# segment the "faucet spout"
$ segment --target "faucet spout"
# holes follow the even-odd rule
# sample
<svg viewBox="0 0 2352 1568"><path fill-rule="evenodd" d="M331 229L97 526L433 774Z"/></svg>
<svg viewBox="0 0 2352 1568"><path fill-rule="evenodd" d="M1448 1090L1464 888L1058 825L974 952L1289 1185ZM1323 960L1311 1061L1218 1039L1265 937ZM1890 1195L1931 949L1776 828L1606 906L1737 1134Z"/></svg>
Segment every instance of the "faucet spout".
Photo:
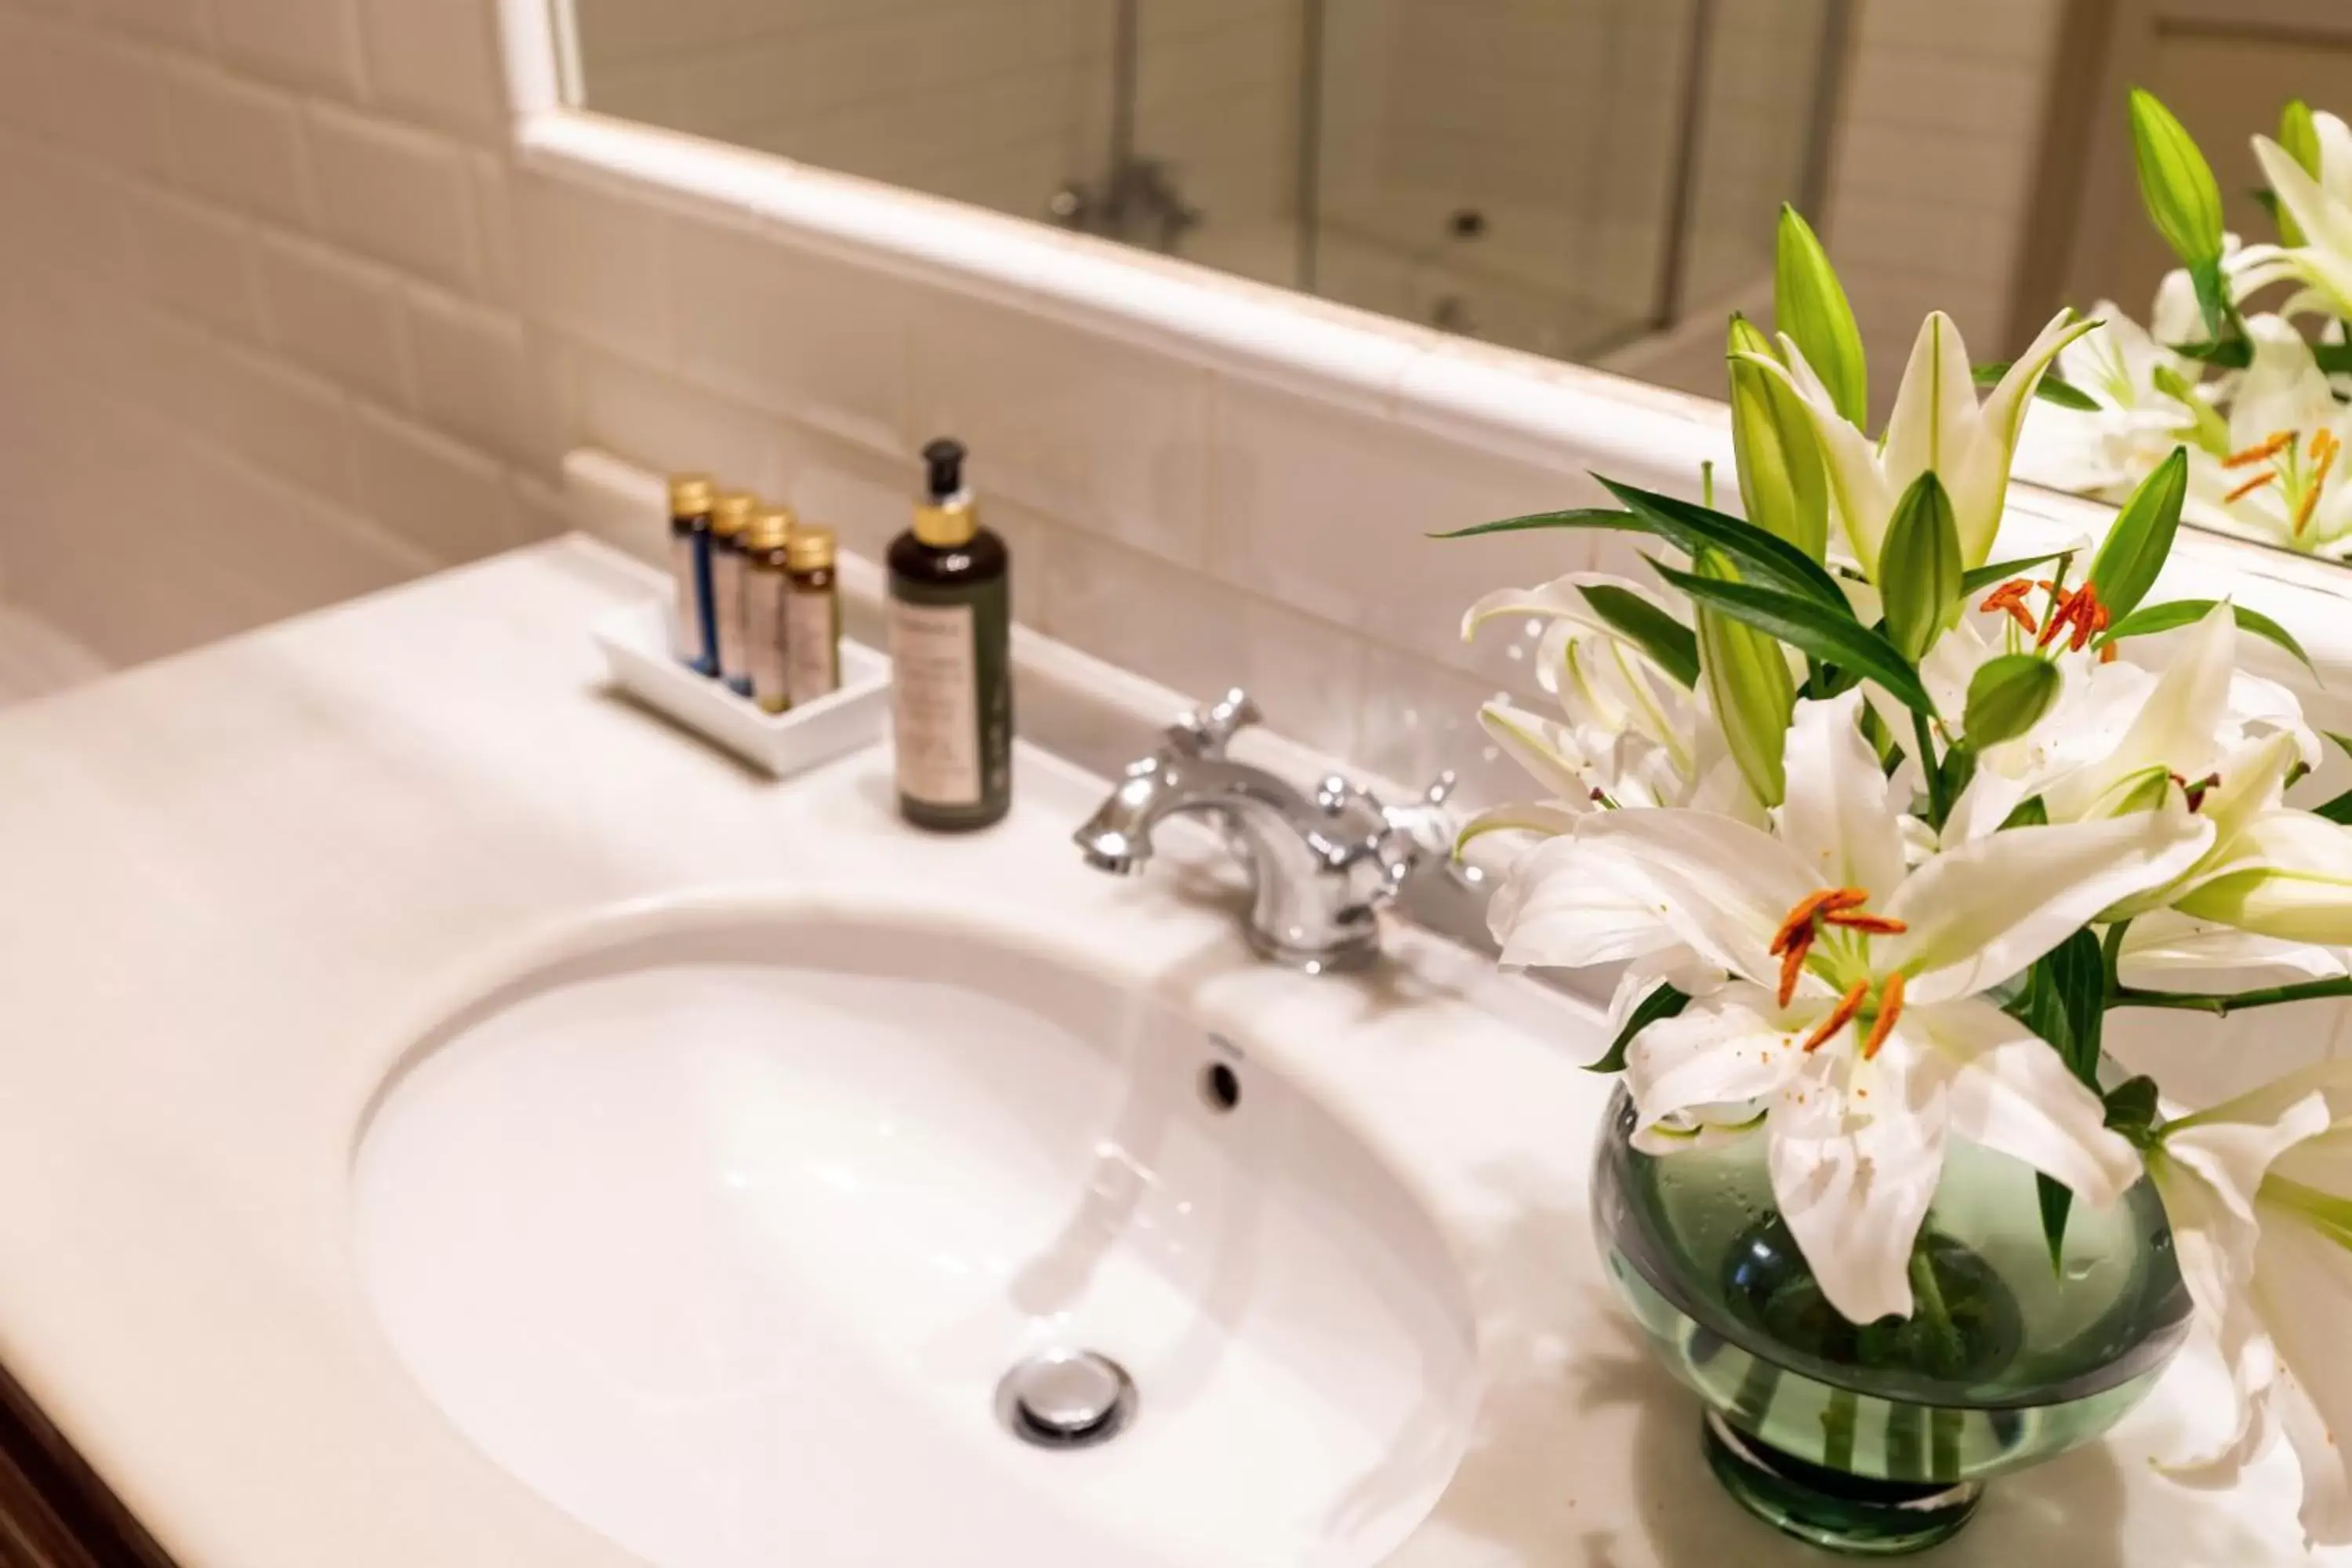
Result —
<svg viewBox="0 0 2352 1568"><path fill-rule="evenodd" d="M1378 956L1377 908L1395 892L1413 849L1370 796L1337 780L1327 780L1311 795L1264 769L1228 759L1219 747L1202 752L1197 735L1184 738L1137 763L1074 837L1088 865L1110 873L1138 874L1151 858L1155 830L1171 815L1211 816L1229 827L1255 885L1248 934L1254 946L1269 957L1312 972L1358 966Z"/></svg>

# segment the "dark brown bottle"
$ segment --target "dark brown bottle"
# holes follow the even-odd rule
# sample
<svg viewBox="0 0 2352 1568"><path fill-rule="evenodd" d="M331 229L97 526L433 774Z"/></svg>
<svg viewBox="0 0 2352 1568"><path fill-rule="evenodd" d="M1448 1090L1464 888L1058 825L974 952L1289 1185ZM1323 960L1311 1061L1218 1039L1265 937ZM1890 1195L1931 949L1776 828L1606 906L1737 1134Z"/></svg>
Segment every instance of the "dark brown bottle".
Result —
<svg viewBox="0 0 2352 1568"><path fill-rule="evenodd" d="M924 448L928 482L912 529L895 539L887 552L897 782L902 816L917 826L943 832L973 829L999 821L1011 807L1013 699L1009 641L1009 554L1002 540L978 523L976 507L962 473L966 448L952 439L940 439Z"/></svg>

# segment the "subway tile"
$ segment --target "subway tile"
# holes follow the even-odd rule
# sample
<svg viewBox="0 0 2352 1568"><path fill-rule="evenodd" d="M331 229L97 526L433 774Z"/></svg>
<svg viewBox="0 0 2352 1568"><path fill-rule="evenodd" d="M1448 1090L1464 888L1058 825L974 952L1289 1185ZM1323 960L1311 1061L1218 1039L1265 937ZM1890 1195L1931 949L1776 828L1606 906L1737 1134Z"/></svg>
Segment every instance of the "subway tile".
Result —
<svg viewBox="0 0 2352 1568"><path fill-rule="evenodd" d="M1465 815L1493 805L1539 797L1542 790L1490 741L1477 720L1481 707L1505 689L1475 674L1375 644L1367 650L1363 700L1351 762L1407 791L1420 792L1450 770L1457 775L1457 790L1449 804Z"/></svg>
<svg viewBox="0 0 2352 1568"><path fill-rule="evenodd" d="M163 174L170 167L162 113L162 71L152 53L92 34L70 33L59 36L53 65L58 76L47 97L49 130L60 142L128 173Z"/></svg>
<svg viewBox="0 0 2352 1568"><path fill-rule="evenodd" d="M499 464L461 444L377 409L362 406L356 411L355 432L357 498L362 510L378 526L444 564L457 563L511 547L520 538L504 470Z"/></svg>
<svg viewBox="0 0 2352 1568"><path fill-rule="evenodd" d="M257 258L270 342L291 360L352 390L395 407L409 404L399 284L394 275L314 241L266 234L257 240Z"/></svg>
<svg viewBox="0 0 2352 1568"><path fill-rule="evenodd" d="M508 305L517 304L519 263L513 200L505 154L477 151L469 155L482 259L481 295L488 301Z"/></svg>
<svg viewBox="0 0 2352 1568"><path fill-rule="evenodd" d="M439 136L346 110L313 105L307 122L324 234L368 255L463 289L476 279L475 198L465 149Z"/></svg>
<svg viewBox="0 0 2352 1568"><path fill-rule="evenodd" d="M975 473L991 491L1011 495L1062 521L1187 565L1200 565L1206 547L1212 373L1169 355L1095 335L1004 307L934 291L921 295L911 321L910 437L954 433L973 450Z"/></svg>
<svg viewBox="0 0 2352 1568"><path fill-rule="evenodd" d="M141 273L148 297L205 323L243 337L257 337L260 327L251 237L247 224L210 207L152 191L142 191L132 199L133 225Z"/></svg>
<svg viewBox="0 0 2352 1568"><path fill-rule="evenodd" d="M353 101L365 97L365 86L355 0L210 0L222 51L232 63L247 67L259 74Z"/></svg>
<svg viewBox="0 0 2352 1568"><path fill-rule="evenodd" d="M532 301L534 315L614 352L663 363L669 359L671 336L665 289L663 221L643 208L595 191L520 170L509 175L515 199L521 291Z"/></svg>
<svg viewBox="0 0 2352 1568"><path fill-rule="evenodd" d="M44 141L50 136L51 99L70 83L59 67L59 32L47 23L17 16L0 15L0 128Z"/></svg>
<svg viewBox="0 0 2352 1568"><path fill-rule="evenodd" d="M334 384L263 355L229 346L213 360L213 417L223 444L261 468L318 497L348 504L352 493L352 443L350 403Z"/></svg>
<svg viewBox="0 0 2352 1568"><path fill-rule="evenodd" d="M908 286L888 276L793 248L767 236L680 218L670 225L670 295L677 325L679 370L690 379L884 451L905 445Z"/></svg>
<svg viewBox="0 0 2352 1568"><path fill-rule="evenodd" d="M1249 690L1276 731L1340 756L1355 754L1365 688L1364 642L1349 630L1123 546L1061 528L1055 534L1044 568L1044 626L1048 634L1114 664L1154 679L1197 700L1212 698L1238 684Z"/></svg>
<svg viewBox="0 0 2352 1568"><path fill-rule="evenodd" d="M1215 500L1207 567L1229 583L1342 625L1415 656L1505 679L1517 672L1500 643L1487 637L1469 647L1460 641L1460 619L1472 602L1495 588L1539 583L1591 563L1591 540L1576 532L1528 532L1463 541L1432 540L1430 532L1541 510L1597 503L1606 498L1589 479L1498 458L1390 419L1327 405L1234 378L1223 378L1216 397Z"/></svg>
<svg viewBox="0 0 2352 1568"><path fill-rule="evenodd" d="M379 101L397 112L487 141L504 125L504 96L495 38L495 8L478 0L362 0L371 80Z"/></svg>
<svg viewBox="0 0 2352 1568"><path fill-rule="evenodd" d="M556 374L570 390L569 445L597 447L656 472L699 470L710 472L725 486L753 489L772 499L787 500L788 473L780 458L778 443L782 423L776 416L589 348L561 350Z"/></svg>
<svg viewBox="0 0 2352 1568"><path fill-rule="evenodd" d="M521 321L512 314L483 308L437 291L416 289L409 291L407 321L418 412L428 421L478 447L523 463L551 469L559 458L553 435L541 419Z"/></svg>
<svg viewBox="0 0 2352 1568"><path fill-rule="evenodd" d="M307 227L310 208L299 115L292 96L278 89L252 85L217 70L190 66L165 73L163 99L174 160L183 184L194 193L292 228Z"/></svg>
<svg viewBox="0 0 2352 1568"><path fill-rule="evenodd" d="M778 430L776 495L805 521L834 528L845 548L880 562L892 541L910 525L917 479L913 464L820 430L787 423ZM983 524L1002 533L1015 554L1012 571L1016 616L1032 616L1042 595L1023 584L1036 583L1044 563L1040 550L1045 529L1036 515L1008 502L989 502L982 507Z"/></svg>
<svg viewBox="0 0 2352 1568"><path fill-rule="evenodd" d="M18 185L5 197L13 204L2 209L15 216L0 228L0 232L20 239L26 255L40 264L100 281L120 285L136 279L141 234L135 222L142 189L130 178L82 159L55 156L26 145L13 164Z"/></svg>

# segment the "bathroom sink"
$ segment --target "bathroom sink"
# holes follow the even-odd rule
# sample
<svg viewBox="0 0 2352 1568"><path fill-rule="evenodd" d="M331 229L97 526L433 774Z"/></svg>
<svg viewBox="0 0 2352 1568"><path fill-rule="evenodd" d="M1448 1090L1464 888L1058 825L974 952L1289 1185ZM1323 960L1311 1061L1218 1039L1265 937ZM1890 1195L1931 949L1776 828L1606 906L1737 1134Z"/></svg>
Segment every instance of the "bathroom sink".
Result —
<svg viewBox="0 0 2352 1568"><path fill-rule="evenodd" d="M679 1567L957 1564L957 1568L1183 1568L1376 1563L1421 1522L1457 1465L1478 1399L1472 1320L1460 1276L1431 1220L1380 1162L1313 1100L1167 1004L974 921L921 927L780 910L617 917L467 1005L421 1039L370 1117L354 1165L356 1238L371 1302L414 1379L479 1449L549 1500L650 1562Z"/></svg>

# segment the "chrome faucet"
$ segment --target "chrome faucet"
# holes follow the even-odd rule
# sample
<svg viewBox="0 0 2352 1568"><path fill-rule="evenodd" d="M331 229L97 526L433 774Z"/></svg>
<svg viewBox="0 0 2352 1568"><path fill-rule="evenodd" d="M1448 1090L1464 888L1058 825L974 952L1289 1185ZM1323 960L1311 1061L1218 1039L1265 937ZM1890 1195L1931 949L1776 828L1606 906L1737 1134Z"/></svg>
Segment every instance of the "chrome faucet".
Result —
<svg viewBox="0 0 2352 1568"><path fill-rule="evenodd" d="M1254 901L1245 933L1255 951L1276 962L1315 973L1363 966L1381 952L1377 910L1396 896L1415 867L1433 858L1450 861L1451 842L1440 808L1454 780L1448 773L1412 807L1391 808L1339 775L1328 775L1307 792L1274 773L1225 755L1235 732L1263 719L1255 704L1238 688L1205 710L1186 716L1167 730L1160 751L1132 764L1114 792L1074 837L1088 864L1113 874L1139 875L1151 856L1153 830L1170 815L1198 814L1220 820L1254 880Z"/></svg>

